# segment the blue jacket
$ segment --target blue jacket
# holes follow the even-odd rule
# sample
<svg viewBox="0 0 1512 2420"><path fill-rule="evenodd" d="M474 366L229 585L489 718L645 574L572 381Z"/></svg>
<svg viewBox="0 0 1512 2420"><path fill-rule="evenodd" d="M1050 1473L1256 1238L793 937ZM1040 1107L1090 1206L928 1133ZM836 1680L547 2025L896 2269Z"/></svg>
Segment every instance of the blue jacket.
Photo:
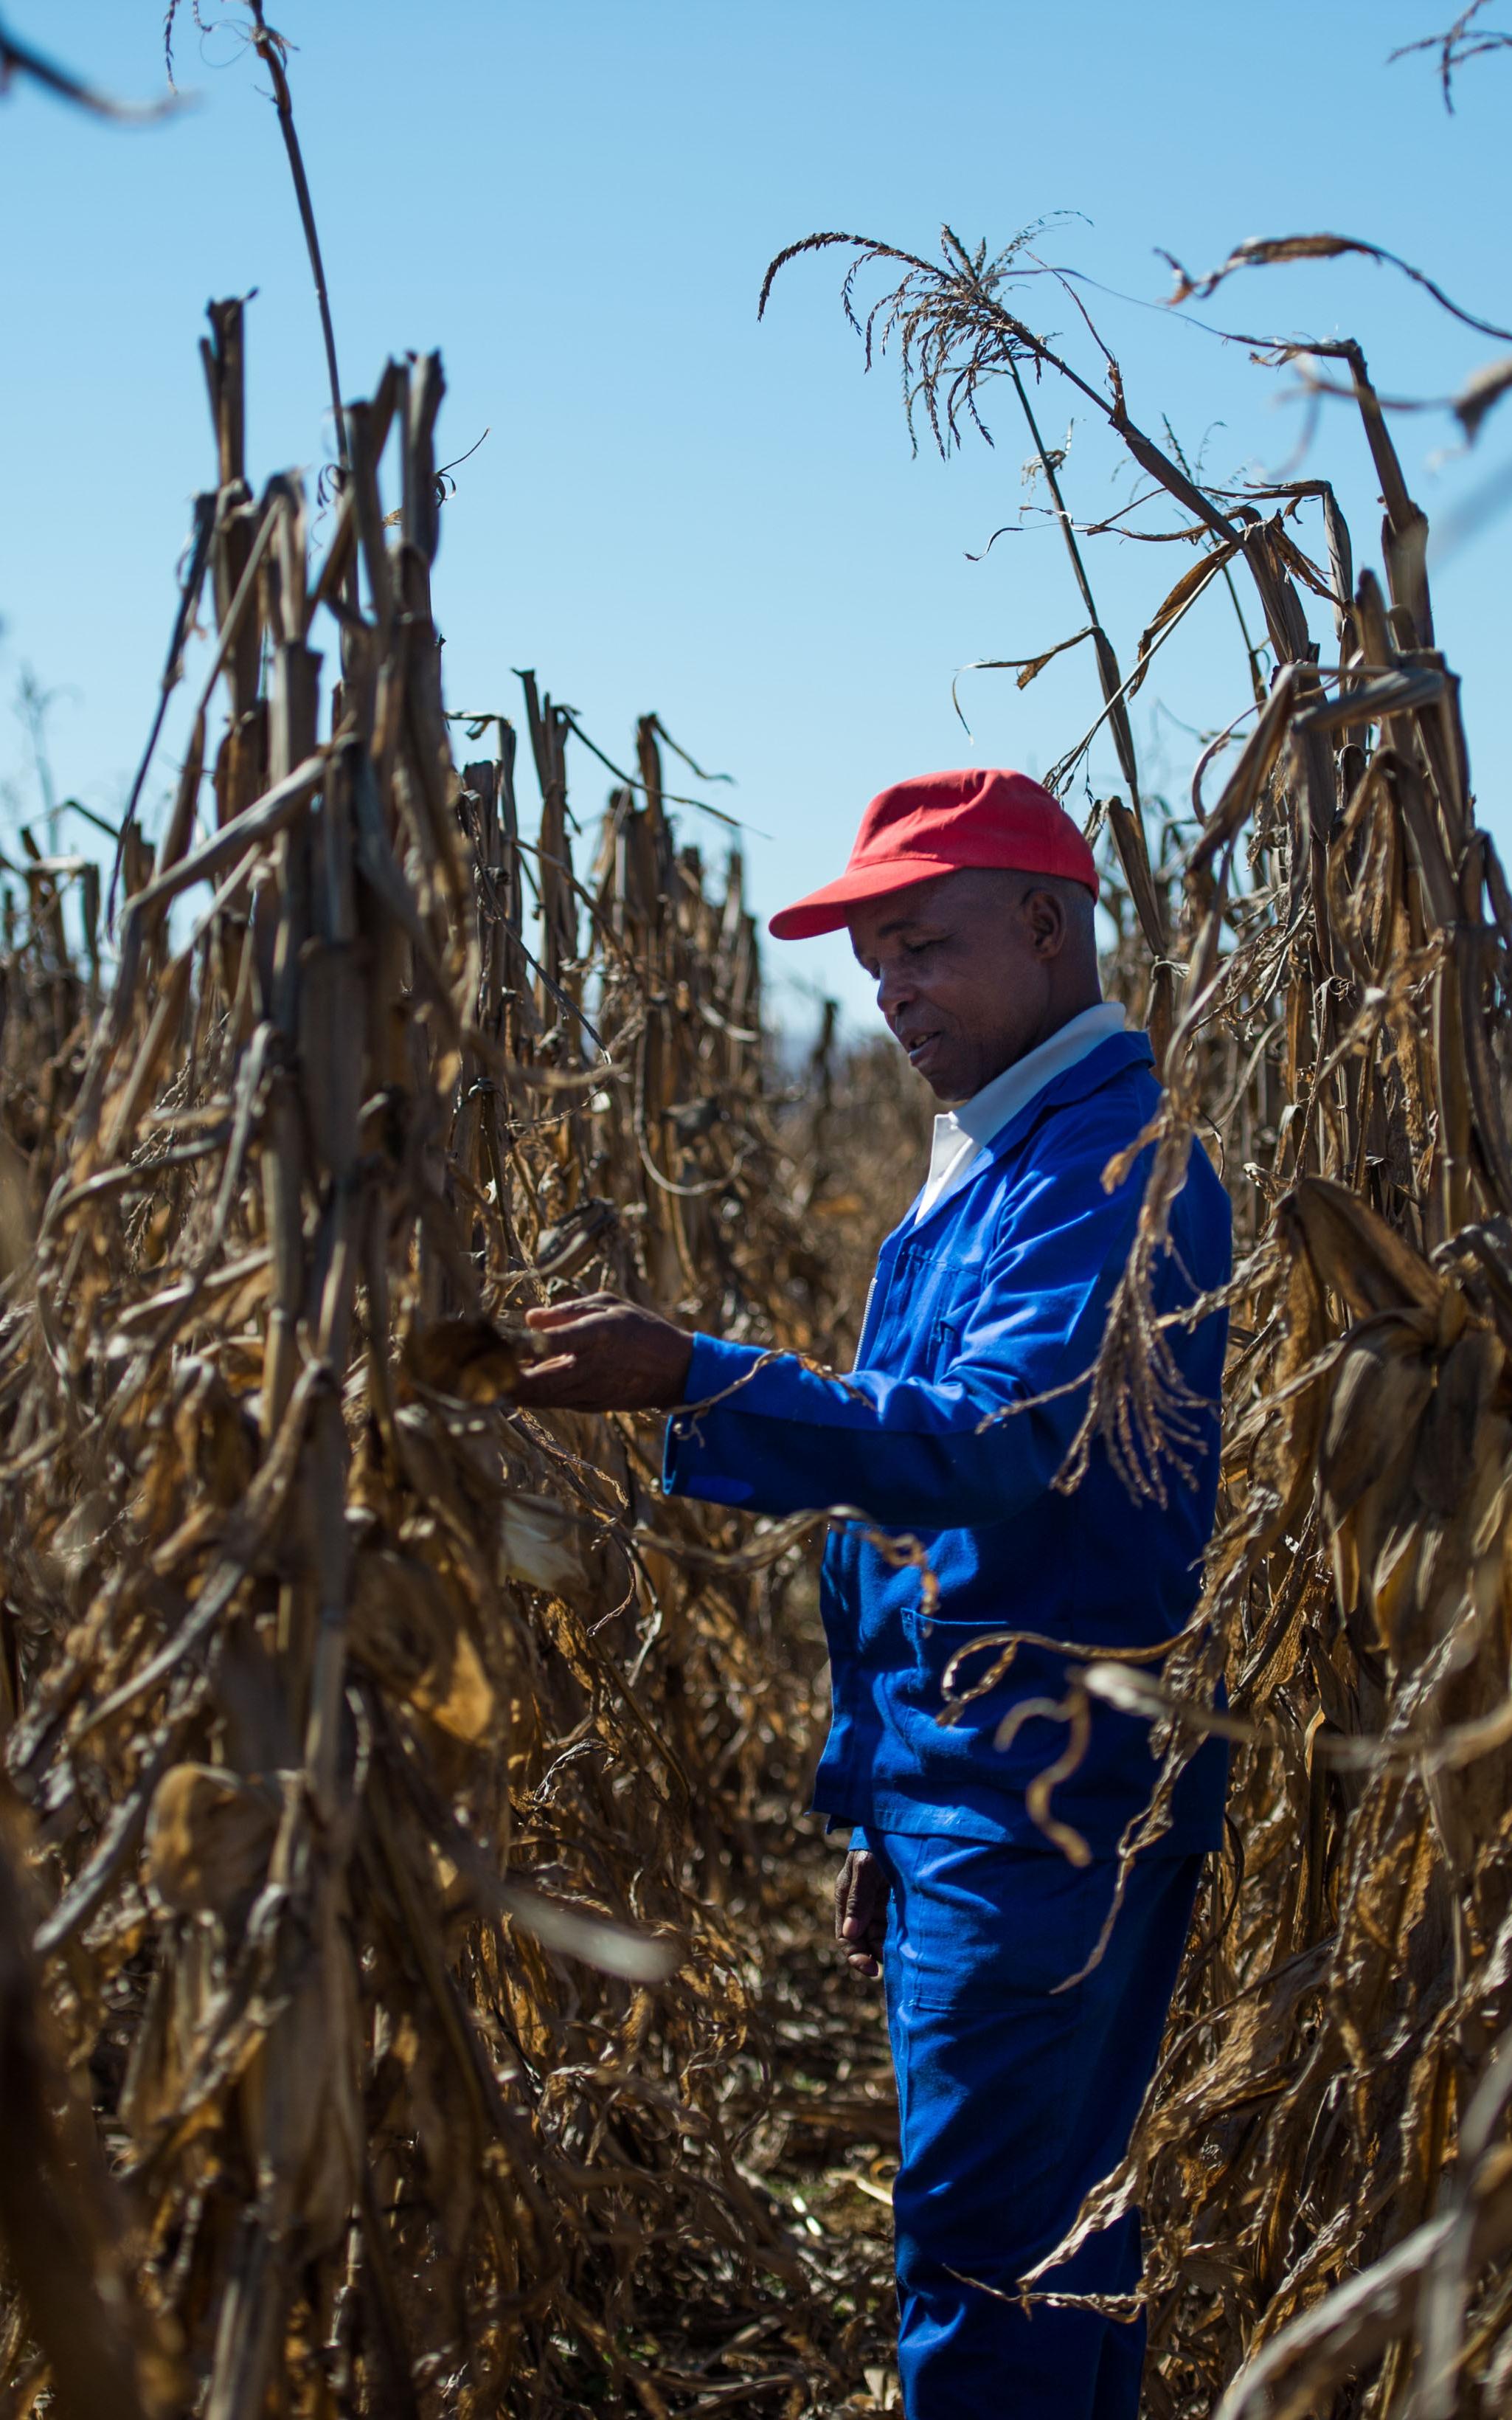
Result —
<svg viewBox="0 0 1512 2420"><path fill-rule="evenodd" d="M786 1354L761 1367L757 1348L697 1337L683 1408L668 1423L664 1488L773 1516L835 1505L857 1508L878 1529L918 1537L938 1585L932 1608L918 1563L888 1559L856 1521L831 1532L820 1590L832 1667L832 1729L815 1782L815 1807L836 1820L880 1830L1046 1845L1026 1807L1026 1789L1066 1748L1066 1727L1036 1714L1004 1752L994 1735L1015 1701L1063 1695L1066 1657L1023 1647L1007 1675L955 1725L941 1722L944 1670L959 1648L986 1630L1024 1629L1087 1652L1171 1637L1195 1607L1215 1504L1225 1315L1166 1331L1184 1379L1207 1406L1195 1485L1166 1466L1167 1505L1134 1500L1097 1444L1081 1485L1069 1496L1052 1486L1086 1409L1087 1386L985 1428L989 1416L1084 1376L1095 1360L1113 1289L1128 1259L1150 1151L1114 1191L1103 1190L1103 1171L1144 1128L1160 1100L1144 1033L1115 1034L1045 1086L982 1151L964 1183L916 1226L913 1212L883 1245L853 1375L826 1379ZM1103 1855L1149 1798L1156 1776L1146 1722L1098 1702L1083 1763L1055 1790L1051 1809ZM1200 1147L1196 1145L1156 1285L1156 1310L1171 1311L1227 1281L1231 1264L1227 1198ZM1227 1752L1213 1740L1191 1762L1179 1788L1167 1850L1191 1854L1219 1840Z"/></svg>

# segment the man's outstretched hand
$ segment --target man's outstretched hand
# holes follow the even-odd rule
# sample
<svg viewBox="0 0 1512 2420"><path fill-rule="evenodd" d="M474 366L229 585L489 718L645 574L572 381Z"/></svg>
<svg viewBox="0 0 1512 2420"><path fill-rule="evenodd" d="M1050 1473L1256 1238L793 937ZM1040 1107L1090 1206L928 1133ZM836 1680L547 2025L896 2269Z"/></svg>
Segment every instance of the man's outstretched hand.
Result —
<svg viewBox="0 0 1512 2420"><path fill-rule="evenodd" d="M672 1323L602 1291L570 1302L527 1311L526 1323L540 1338L551 1357L523 1368L510 1391L517 1406L531 1409L571 1409L599 1412L669 1409L683 1402L694 1339Z"/></svg>
<svg viewBox="0 0 1512 2420"><path fill-rule="evenodd" d="M835 1936L852 1970L864 1977L874 1978L881 1973L890 1885L886 1869L871 1851L852 1849L845 1857L835 1884Z"/></svg>

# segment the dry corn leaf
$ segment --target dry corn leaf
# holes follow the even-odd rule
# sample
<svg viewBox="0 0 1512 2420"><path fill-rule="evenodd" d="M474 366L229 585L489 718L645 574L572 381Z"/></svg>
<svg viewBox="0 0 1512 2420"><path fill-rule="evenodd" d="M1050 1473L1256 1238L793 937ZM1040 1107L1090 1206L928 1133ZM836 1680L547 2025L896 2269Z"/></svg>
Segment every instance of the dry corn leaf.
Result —
<svg viewBox="0 0 1512 2420"><path fill-rule="evenodd" d="M162 1776L153 1794L146 1828L146 1869L150 1885L162 1905L176 1915L225 1915L263 1885L282 1806L278 1792L266 1781L246 1779L217 1767L187 1763L174 1766Z"/></svg>
<svg viewBox="0 0 1512 2420"><path fill-rule="evenodd" d="M585 1584L586 1569L581 1544L583 1527L558 1502L512 1491L503 1500L500 1516L499 1571L501 1579L518 1581L554 1595L570 1597Z"/></svg>

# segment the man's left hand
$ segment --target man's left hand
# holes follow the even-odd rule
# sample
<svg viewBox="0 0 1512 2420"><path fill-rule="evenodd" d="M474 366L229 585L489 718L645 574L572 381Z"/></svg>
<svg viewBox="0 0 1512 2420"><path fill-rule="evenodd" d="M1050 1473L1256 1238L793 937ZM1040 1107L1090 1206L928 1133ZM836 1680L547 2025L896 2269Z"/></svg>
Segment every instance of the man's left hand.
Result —
<svg viewBox="0 0 1512 2420"><path fill-rule="evenodd" d="M600 1411L670 1409L684 1400L694 1338L666 1319L602 1291L573 1301L527 1311L526 1323L550 1350L550 1357L522 1369L511 1391L518 1408Z"/></svg>
<svg viewBox="0 0 1512 2420"><path fill-rule="evenodd" d="M872 1851L853 1847L847 1854L836 1879L834 1907L835 1937L849 1966L857 1975L871 1979L880 1976L887 1934L887 1910L891 1886L887 1870Z"/></svg>

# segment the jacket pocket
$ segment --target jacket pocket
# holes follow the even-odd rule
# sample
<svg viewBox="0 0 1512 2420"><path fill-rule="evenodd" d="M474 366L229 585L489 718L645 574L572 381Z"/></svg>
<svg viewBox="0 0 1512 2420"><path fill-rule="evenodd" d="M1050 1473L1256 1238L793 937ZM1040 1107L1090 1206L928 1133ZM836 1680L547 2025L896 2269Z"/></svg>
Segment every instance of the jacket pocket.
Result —
<svg viewBox="0 0 1512 2420"><path fill-rule="evenodd" d="M938 1718L955 1702L963 1705L968 1719L980 1702L990 1699L995 1708L1004 1700L1004 1681L1016 1674L1025 1651L1010 1647L1008 1631L982 1622L933 1618L922 1605L909 1607L903 1618L912 1651L914 1680L925 1708Z"/></svg>
<svg viewBox="0 0 1512 2420"><path fill-rule="evenodd" d="M964 1314L958 1311L940 1312L933 1320L929 1333L929 1352L932 1370L938 1373L958 1356Z"/></svg>
<svg viewBox="0 0 1512 2420"><path fill-rule="evenodd" d="M937 1382L947 1376L950 1368L961 1357L964 1331L977 1304L973 1300L948 1302L936 1311L929 1326L927 1349L931 1377Z"/></svg>

